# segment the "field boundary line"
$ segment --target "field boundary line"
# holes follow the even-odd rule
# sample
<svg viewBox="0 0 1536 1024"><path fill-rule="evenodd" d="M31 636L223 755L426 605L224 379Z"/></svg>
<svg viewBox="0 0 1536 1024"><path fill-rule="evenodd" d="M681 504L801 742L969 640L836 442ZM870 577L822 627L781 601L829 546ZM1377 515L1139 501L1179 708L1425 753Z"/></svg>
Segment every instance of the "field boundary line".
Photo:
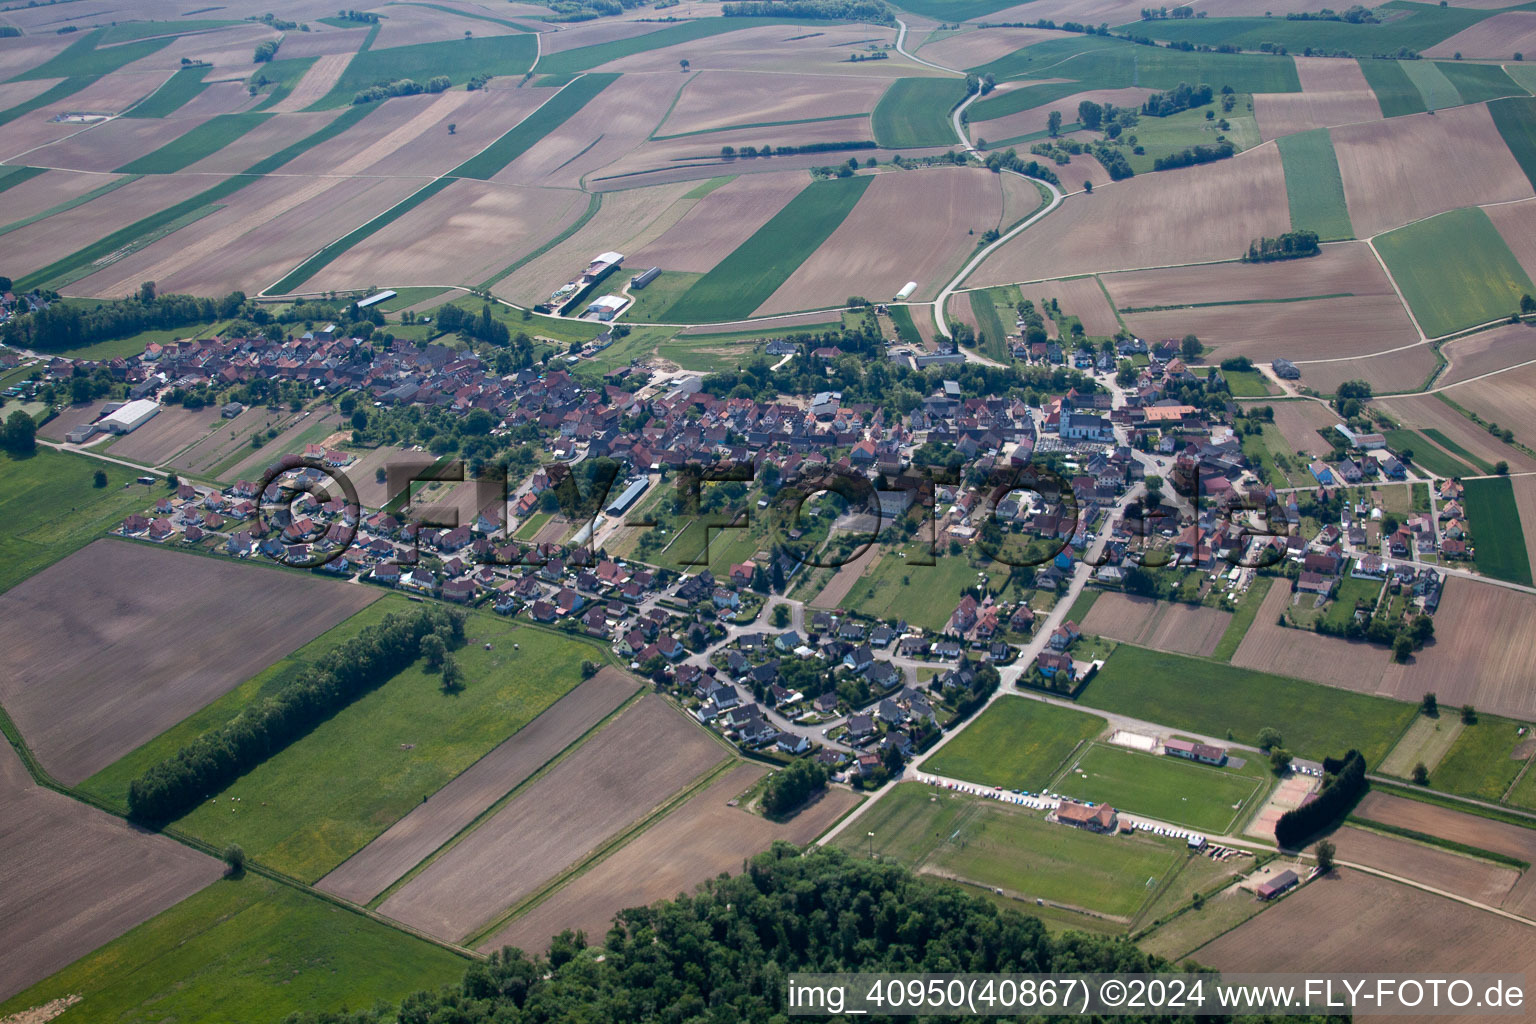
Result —
<svg viewBox="0 0 1536 1024"><path fill-rule="evenodd" d="M1437 802L1441 800L1466 806L1465 813L1495 821L1502 820L1479 812L1485 810L1526 820L1527 824L1505 821L1506 824L1536 830L1536 814L1526 810L1502 805L1433 789L1417 789L1389 776L1385 776L1376 771L1367 772L1367 780L1383 785L1382 791L1388 795L1455 810L1459 809ZM1420 797L1421 793L1434 799L1424 799Z"/></svg>
<svg viewBox="0 0 1536 1024"><path fill-rule="evenodd" d="M1491 851L1484 848L1458 842L1413 829L1393 825L1351 813L1347 815L1344 824L1385 836L1401 839L1484 862L1517 869L1522 874L1530 869L1531 863L1520 858Z"/></svg>
<svg viewBox="0 0 1536 1024"><path fill-rule="evenodd" d="M613 835L594 850L541 887L501 913L488 924L463 938L464 945L471 948L491 938L509 923L540 905L570 882L580 877L627 845L689 799L706 789L714 780L729 771L738 763L749 763L741 759L726 758L703 773L630 826Z"/></svg>
<svg viewBox="0 0 1536 1024"><path fill-rule="evenodd" d="M615 718L639 701L646 693L642 687L546 761L530 774L495 800L450 837L368 901L366 905L371 909L375 909L480 827L530 786L547 775L570 755L609 724Z"/></svg>

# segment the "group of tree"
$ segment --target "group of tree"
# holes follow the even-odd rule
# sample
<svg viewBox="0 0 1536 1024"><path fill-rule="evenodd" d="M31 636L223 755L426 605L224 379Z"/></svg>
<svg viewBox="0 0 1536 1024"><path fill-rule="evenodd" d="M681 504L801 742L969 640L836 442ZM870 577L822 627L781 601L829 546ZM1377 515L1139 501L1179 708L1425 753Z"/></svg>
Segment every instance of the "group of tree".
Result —
<svg viewBox="0 0 1536 1024"><path fill-rule="evenodd" d="M1235 145L1230 140L1223 140L1214 145L1197 145L1169 154L1157 157L1154 161L1154 171L1180 168L1212 162L1232 157L1237 151Z"/></svg>
<svg viewBox="0 0 1536 1024"><path fill-rule="evenodd" d="M881 0L732 0L721 5L721 14L726 17L784 17L817 20L838 20L890 25L895 24L895 17L888 5Z"/></svg>
<svg viewBox="0 0 1536 1024"><path fill-rule="evenodd" d="M983 162L984 166L995 173L1005 170L1013 171L1026 177L1039 179L1060 187L1061 183L1059 176L1052 170L1037 161L1023 159L1011 148L1005 151L989 153Z"/></svg>
<svg viewBox="0 0 1536 1024"><path fill-rule="evenodd" d="M540 956L509 947L468 965L460 982L405 997L399 1005L331 1012L302 1011L289 1018L291 1024L491 1024L585 1021L625 1024L654 1021L759 1024L790 1019L787 976L795 972L942 972L1145 973L1177 970L1174 965L1121 939L1075 931L1053 935L1037 918L903 868L825 846L806 851L781 842L751 860L739 876L711 878L691 894L619 912L597 949L582 932L563 931ZM1129 1024L1167 1019L1133 1012L1116 1020ZM1319 1024L1327 1017L1283 1017L1291 1024Z"/></svg>
<svg viewBox="0 0 1536 1024"><path fill-rule="evenodd" d="M1157 8L1143 8L1140 12L1140 20L1147 21L1169 19L1179 20L1197 17L1193 8L1187 5L1180 5L1171 9L1165 6ZM1204 18L1204 12L1200 12L1199 16Z"/></svg>
<svg viewBox="0 0 1536 1024"><path fill-rule="evenodd" d="M1379 22L1379 18L1372 9L1359 5L1353 5L1341 13L1329 8L1323 8L1316 12L1290 12L1285 15L1286 20L1309 21L1335 21L1353 24L1369 24Z"/></svg>
<svg viewBox="0 0 1536 1024"><path fill-rule="evenodd" d="M825 790L828 774L825 765L806 759L799 759L786 768L773 774L767 781L762 798L763 809L770 817L781 818L790 814L800 808L816 794Z"/></svg>
<svg viewBox="0 0 1536 1024"><path fill-rule="evenodd" d="M17 410L10 413L0 428L0 449L14 457L26 457L36 450L36 424L32 417L22 410Z"/></svg>
<svg viewBox="0 0 1536 1024"><path fill-rule="evenodd" d="M625 10L643 5L641 0L555 0L549 7L555 14L545 19L554 22L577 22L621 14Z"/></svg>
<svg viewBox="0 0 1536 1024"><path fill-rule="evenodd" d="M877 143L869 140L850 140L813 143L795 146L780 146L766 145L759 147L749 145L737 148L728 145L722 147L720 155L723 159L765 157L870 149L877 148Z"/></svg>
<svg viewBox="0 0 1536 1024"><path fill-rule="evenodd" d="M1182 82L1172 90L1154 93L1143 102L1141 113L1146 116L1165 117L1182 111L1211 103L1216 92L1209 84L1190 85Z"/></svg>
<svg viewBox="0 0 1536 1024"><path fill-rule="evenodd" d="M1242 262L1252 263L1277 261L1312 257L1320 254L1319 239L1316 232L1308 230L1294 230L1275 237L1261 237L1252 241L1247 252L1242 258Z"/></svg>
<svg viewBox="0 0 1536 1024"><path fill-rule="evenodd" d="M347 9L338 11L337 17L339 20L350 21L371 25L380 23L381 16L375 12Z"/></svg>
<svg viewBox="0 0 1536 1024"><path fill-rule="evenodd" d="M452 86L452 80L444 74L432 77L424 86L412 79L400 79L388 82L382 82L357 92L351 101L355 105L379 101L395 97L416 95L424 93L442 93Z"/></svg>
<svg viewBox="0 0 1536 1024"><path fill-rule="evenodd" d="M419 657L427 637L437 637L446 650L463 642L464 612L430 603L409 614L393 613L317 658L272 696L248 706L227 723L198 737L171 757L149 768L129 785L128 806L134 820L155 823L173 820L306 734L337 711L382 684Z"/></svg>
<svg viewBox="0 0 1536 1024"><path fill-rule="evenodd" d="M1352 749L1342 759L1326 758L1323 763L1324 783L1315 799L1285 813L1278 821L1275 832L1276 840L1282 847L1297 848L1308 839L1337 825L1350 813L1369 788L1365 760L1358 750Z"/></svg>
<svg viewBox="0 0 1536 1024"><path fill-rule="evenodd" d="M56 294L35 295L45 307L10 318L0 330L0 338L6 345L50 352L82 347L102 341L126 337L148 330L174 329L235 318L247 309L244 292L232 292L219 300L176 294L158 295L153 282L145 282L137 295L117 300L104 300L88 304L78 300L60 301Z"/></svg>
<svg viewBox="0 0 1536 1024"><path fill-rule="evenodd" d="M449 333L459 333L497 347L508 347L512 342L512 332L506 323L494 317L489 303L484 303L478 316L454 304L447 304L437 310L437 326L443 331Z"/></svg>
<svg viewBox="0 0 1536 1024"><path fill-rule="evenodd" d="M281 39L263 41L255 47L253 59L253 63L267 63L274 59L281 43Z"/></svg>

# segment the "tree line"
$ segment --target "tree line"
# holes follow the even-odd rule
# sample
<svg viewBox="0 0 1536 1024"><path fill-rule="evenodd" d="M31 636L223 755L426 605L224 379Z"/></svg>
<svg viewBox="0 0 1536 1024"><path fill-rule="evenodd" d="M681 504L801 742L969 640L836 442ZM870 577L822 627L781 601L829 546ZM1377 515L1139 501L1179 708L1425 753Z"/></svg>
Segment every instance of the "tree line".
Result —
<svg viewBox="0 0 1536 1024"><path fill-rule="evenodd" d="M871 149L877 148L877 142L864 140L862 141L843 141L823 142L789 146L779 146L765 145L761 147L745 146L738 149L728 145L721 147L721 159L766 157L841 151Z"/></svg>
<svg viewBox="0 0 1536 1024"><path fill-rule="evenodd" d="M1298 848L1310 838L1341 823L1369 789L1365 760L1358 750L1350 749L1343 759L1326 758L1323 763L1325 782L1316 799L1286 812L1278 821L1275 831L1276 840L1283 847Z"/></svg>
<svg viewBox="0 0 1536 1024"><path fill-rule="evenodd" d="M1201 84L1194 86L1182 82L1170 91L1154 93L1145 100L1141 109L1142 114L1149 116L1164 117L1192 108L1209 104L1214 96L1214 89L1208 84Z"/></svg>
<svg viewBox="0 0 1536 1024"><path fill-rule="evenodd" d="M447 648L462 644L465 615L459 610L429 603L410 615L393 613L322 655L275 694L246 708L227 724L203 734L169 758L149 768L128 787L130 817L141 822L162 823L180 816L309 732L328 717L386 681L416 660L427 637L436 635Z"/></svg>
<svg viewBox="0 0 1536 1024"><path fill-rule="evenodd" d="M1276 261L1312 257L1320 254L1318 233L1307 230L1295 230L1276 237L1263 237L1253 240L1241 261L1251 263Z"/></svg>
<svg viewBox="0 0 1536 1024"><path fill-rule="evenodd" d="M101 341L130 336L148 330L172 329L237 317L246 306L246 297L243 292L233 291L219 300L178 294L157 295L152 282L146 282L138 295L118 300L108 300L89 306L73 301L62 301L51 292L46 308L11 318L0 330L0 338L7 346L53 352L85 346Z"/></svg>
<svg viewBox="0 0 1536 1024"><path fill-rule="evenodd" d="M723 4L721 10L724 17L788 17L819 20L843 20L888 25L895 24L894 14L882 0L742 0Z"/></svg>
<svg viewBox="0 0 1536 1024"><path fill-rule="evenodd" d="M451 87L452 80L446 75L433 76L424 86L411 78L379 83L355 93L352 104L356 105L379 101L395 97L415 95L426 93L441 93Z"/></svg>
<svg viewBox="0 0 1536 1024"><path fill-rule="evenodd" d="M815 848L803 854L792 844L779 843L751 860L741 875L711 879L691 894L619 912L603 940L599 956L584 933L567 931L555 937L544 956L507 948L468 966L460 983L409 995L397 1006L292 1015L288 1024L447 1024L529 1024L558 1021L602 1021L609 1024L722 1021L759 1024L789 1019L787 976L792 972L1150 972L1178 970L1173 964L1120 939L1074 931L1052 936L1037 918L997 906L958 887L922 877L897 864L872 861L838 849ZM1169 1018L1132 1014L1115 1019L1132 1024ZM1291 1024L1319 1024L1329 1017L1283 1017Z"/></svg>
<svg viewBox="0 0 1536 1024"><path fill-rule="evenodd" d="M1215 145L1198 145L1170 154L1157 157L1154 161L1154 170L1159 171L1179 168L1212 162L1232 157L1236 152L1236 146L1229 141L1223 141Z"/></svg>

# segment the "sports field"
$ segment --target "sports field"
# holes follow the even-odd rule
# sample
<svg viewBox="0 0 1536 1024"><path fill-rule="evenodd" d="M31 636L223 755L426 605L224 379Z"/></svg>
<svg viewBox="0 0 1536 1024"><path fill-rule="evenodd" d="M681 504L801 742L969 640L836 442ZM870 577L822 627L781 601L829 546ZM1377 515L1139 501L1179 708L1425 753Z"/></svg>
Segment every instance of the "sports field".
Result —
<svg viewBox="0 0 1536 1024"><path fill-rule="evenodd" d="M0 1005L2 1018L70 995L83 1001L63 1018L143 1024L175 1020L184 1024L225 1024L237 1021L280 1020L292 1012L331 1013L370 1006L380 1000L398 1000L413 991L458 981L467 965L466 958L293 888L248 873L239 879L217 882Z"/></svg>
<svg viewBox="0 0 1536 1024"><path fill-rule="evenodd" d="M1347 209L1339 167L1327 128L1281 137L1277 142L1285 172L1286 186L1293 230L1314 230L1322 241L1353 238L1353 230Z"/></svg>
<svg viewBox="0 0 1536 1024"><path fill-rule="evenodd" d="M869 175L814 181L688 290L665 314L666 321L676 323L726 321L748 317L837 229L873 180Z"/></svg>
<svg viewBox="0 0 1536 1024"><path fill-rule="evenodd" d="M1362 59L1358 62L1367 82L1375 93L1385 118L1424 112L1426 107L1419 90L1398 61L1382 59Z"/></svg>
<svg viewBox="0 0 1536 1024"><path fill-rule="evenodd" d="M324 875L578 684L581 660L598 658L597 648L549 632L515 625L489 613L474 613L466 626L467 643L454 654L468 681L465 689L452 697L440 691L437 674L416 663L347 707L176 822L178 827L219 846L236 841L253 859L311 882ZM145 767L167 756L204 731L231 718L248 703L278 690L304 666L391 611L405 608L403 599L386 597L89 780L82 788L118 803L124 799L127 784Z"/></svg>
<svg viewBox="0 0 1536 1024"><path fill-rule="evenodd" d="M330 92L308 109L326 109L349 105L356 93L377 83L409 79L424 86L432 77L448 76L456 87L478 74L501 76L520 75L529 70L535 58L536 44L532 34L487 36L366 50L355 55Z"/></svg>
<svg viewBox="0 0 1536 1024"><path fill-rule="evenodd" d="M1465 207L1378 236L1373 242L1392 273L1425 333L1434 338L1517 312L1522 295L1534 292L1536 288L1484 211ZM1445 253L1456 252L1458 259L1449 262L1441 257Z"/></svg>
<svg viewBox="0 0 1536 1024"><path fill-rule="evenodd" d="M1506 478L1479 478L1464 481L1464 502L1471 528L1476 564L1480 571L1497 578L1528 586L1532 585L1531 565L1527 553L1522 525L1510 480Z"/></svg>
<svg viewBox="0 0 1536 1024"><path fill-rule="evenodd" d="M1241 743L1256 744L1259 730L1269 726L1281 731L1286 747L1299 755L1316 758L1341 755L1352 747L1359 748L1371 765L1379 762L1415 713L1412 705L1199 659L1121 644L1079 698L1081 704L1219 738L1229 735Z"/></svg>
<svg viewBox="0 0 1536 1024"><path fill-rule="evenodd" d="M1102 744L1093 744L1054 782L1051 790L1076 799L1110 804L1120 810L1144 814L1155 819L1215 834L1226 834L1236 826L1243 811L1266 786L1264 778L1254 773L1240 774L1234 770L1203 765L1164 755L1155 755Z"/></svg>
<svg viewBox="0 0 1536 1024"><path fill-rule="evenodd" d="M875 107L872 124L876 140L884 147L896 149L954 145L956 141L949 112L967 96L964 80L946 77L942 78L924 77L898 79L892 83Z"/></svg>
<svg viewBox="0 0 1536 1024"><path fill-rule="evenodd" d="M1033 699L1008 696L996 701L922 766L927 770L943 776L989 786L1000 785L1007 789L1042 790L1074 750L1106 729L1107 722L1097 716Z"/></svg>
<svg viewBox="0 0 1536 1024"><path fill-rule="evenodd" d="M1183 861L1182 844L1146 836L1104 836L1045 821L1043 812L915 783L903 783L833 842L852 853L865 856L870 849L883 860L896 862L916 870L1005 890L1008 894L1031 901L1039 898L1116 917L1123 922L1134 916Z"/></svg>
<svg viewBox="0 0 1536 1024"><path fill-rule="evenodd" d="M144 509L151 490L132 483L138 474L130 469L80 456L39 447L33 455L19 460L0 454L0 520L6 524L0 535L0 592L5 590L118 525L123 517ZM107 475L106 487L96 488L93 480L98 469Z"/></svg>
<svg viewBox="0 0 1536 1024"><path fill-rule="evenodd" d="M1489 104L1489 111L1500 134L1531 183L1536 188L1536 98L1525 97L1498 100Z"/></svg>

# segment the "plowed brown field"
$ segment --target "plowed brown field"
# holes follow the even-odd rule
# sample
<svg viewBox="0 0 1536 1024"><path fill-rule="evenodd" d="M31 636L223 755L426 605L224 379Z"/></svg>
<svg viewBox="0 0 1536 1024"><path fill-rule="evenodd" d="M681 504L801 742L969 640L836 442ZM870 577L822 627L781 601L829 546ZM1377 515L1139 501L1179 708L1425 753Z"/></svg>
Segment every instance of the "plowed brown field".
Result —
<svg viewBox="0 0 1536 1024"><path fill-rule="evenodd" d="M1108 592L1100 595L1081 624L1082 632L1091 635L1101 635L1151 648L1193 655L1211 656L1231 618L1231 614L1214 608L1155 600Z"/></svg>

